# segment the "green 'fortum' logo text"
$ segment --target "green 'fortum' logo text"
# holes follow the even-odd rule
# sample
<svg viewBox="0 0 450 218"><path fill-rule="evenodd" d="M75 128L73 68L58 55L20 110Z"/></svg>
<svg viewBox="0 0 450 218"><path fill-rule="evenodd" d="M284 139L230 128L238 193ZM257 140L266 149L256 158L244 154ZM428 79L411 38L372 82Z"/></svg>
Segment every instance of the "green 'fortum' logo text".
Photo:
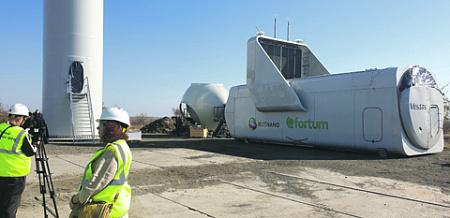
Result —
<svg viewBox="0 0 450 218"><path fill-rule="evenodd" d="M287 127L290 128L299 128L318 129L328 129L328 122L326 121L312 121L309 119L305 121L299 120L298 116L294 119L287 117L286 122Z"/></svg>

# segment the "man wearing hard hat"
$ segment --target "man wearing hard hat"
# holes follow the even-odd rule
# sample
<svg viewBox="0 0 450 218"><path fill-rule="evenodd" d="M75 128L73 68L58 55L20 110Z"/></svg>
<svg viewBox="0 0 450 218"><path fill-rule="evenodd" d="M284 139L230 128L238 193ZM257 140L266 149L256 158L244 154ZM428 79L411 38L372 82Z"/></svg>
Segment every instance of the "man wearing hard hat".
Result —
<svg viewBox="0 0 450 218"><path fill-rule="evenodd" d="M28 134L21 126L29 116L29 110L24 104L14 104L8 111L9 118L7 122L0 124L0 197L0 217L4 218L16 217L17 210L21 203L21 197L25 187L26 177L30 172L31 164L31 157L35 154L37 149L31 142Z"/></svg>
<svg viewBox="0 0 450 218"><path fill-rule="evenodd" d="M126 142L127 138L126 130L130 125L130 118L128 114L124 109L117 107L105 109L98 120L99 124L98 128L100 140L106 147L97 152L87 165L80 185L79 192L71 198L69 205L72 210L70 217L82 216L90 213L84 205L91 201L96 202L105 202L110 205L109 208L110 217L128 217L128 211L131 200L131 189L128 183L128 175L132 159L131 151Z"/></svg>

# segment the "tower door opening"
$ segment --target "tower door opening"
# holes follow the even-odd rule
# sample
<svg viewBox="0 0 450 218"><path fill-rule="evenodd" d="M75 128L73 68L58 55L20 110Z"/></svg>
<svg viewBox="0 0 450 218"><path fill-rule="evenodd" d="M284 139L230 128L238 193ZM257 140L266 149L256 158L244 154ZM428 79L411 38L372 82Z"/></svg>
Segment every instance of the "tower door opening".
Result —
<svg viewBox="0 0 450 218"><path fill-rule="evenodd" d="M71 91L74 93L80 93L83 91L84 79L84 71L81 62L75 61L71 64L69 72L71 83Z"/></svg>

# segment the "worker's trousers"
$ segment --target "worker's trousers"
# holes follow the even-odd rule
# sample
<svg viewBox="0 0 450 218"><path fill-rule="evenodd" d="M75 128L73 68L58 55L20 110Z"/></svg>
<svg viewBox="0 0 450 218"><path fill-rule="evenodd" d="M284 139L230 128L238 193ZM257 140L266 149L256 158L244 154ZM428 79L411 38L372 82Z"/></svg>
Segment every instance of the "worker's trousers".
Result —
<svg viewBox="0 0 450 218"><path fill-rule="evenodd" d="M21 197L25 187L26 181L26 176L21 177L0 177L0 217L5 218L15 218L18 209L21 203Z"/></svg>

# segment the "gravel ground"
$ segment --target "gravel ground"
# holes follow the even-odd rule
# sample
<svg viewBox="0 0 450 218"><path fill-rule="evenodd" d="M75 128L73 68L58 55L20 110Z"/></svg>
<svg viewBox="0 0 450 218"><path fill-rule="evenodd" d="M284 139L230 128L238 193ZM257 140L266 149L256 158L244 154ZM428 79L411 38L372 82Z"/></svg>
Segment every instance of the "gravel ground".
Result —
<svg viewBox="0 0 450 218"><path fill-rule="evenodd" d="M338 174L354 178L372 177L410 183L434 188L444 195L450 195L450 150L447 145L443 152L438 154L414 157L388 157L382 158L375 154L371 154L270 144L246 143L230 139L197 139L160 135L144 135L143 141L129 144L135 158L129 178L129 182L133 189L133 196L143 196L150 193L156 196L167 198L167 193L177 193L181 190L186 190L204 189L210 187L219 187L225 184L232 184L236 186L249 180L258 181L264 185L268 192L274 192L309 199L317 198L316 190L299 187L299 180L285 175L300 175L306 169L311 169L307 172L321 171ZM68 213L67 202L76 191L85 165L93 154L103 146L99 145L74 145L63 142L53 142L45 146L51 169L55 168L57 172L52 175L58 208L64 213ZM42 209L38 183L35 175L32 171L29 177L19 213L27 216L38 213L35 217L41 217ZM59 172L58 166L53 166L55 158L72 164L72 169ZM130 217L145 217L139 209L131 207L130 212ZM450 204L449 199L444 199L445 209L450 213ZM150 160L146 161L138 161L144 157L148 154ZM70 155L83 159L65 158ZM169 153L173 150L178 150L176 154ZM173 156L162 157L166 153ZM359 184L364 188L368 184ZM189 216L183 212L181 216Z"/></svg>

